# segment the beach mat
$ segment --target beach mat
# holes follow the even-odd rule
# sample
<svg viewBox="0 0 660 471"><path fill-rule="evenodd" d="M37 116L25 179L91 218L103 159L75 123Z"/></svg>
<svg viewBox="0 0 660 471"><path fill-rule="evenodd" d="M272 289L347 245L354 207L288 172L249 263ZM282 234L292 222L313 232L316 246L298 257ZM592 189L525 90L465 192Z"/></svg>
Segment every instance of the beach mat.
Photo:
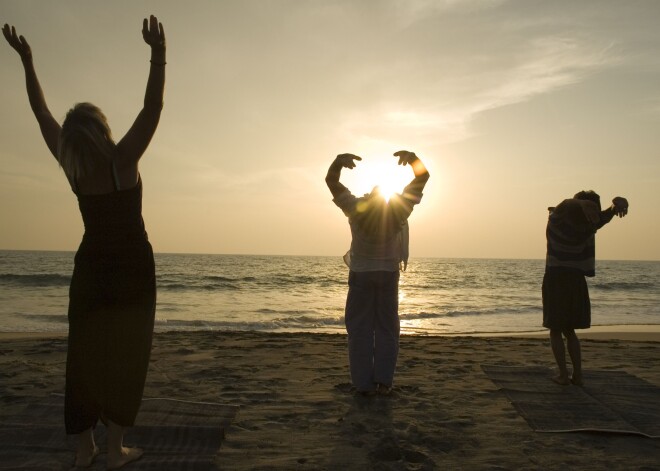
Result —
<svg viewBox="0 0 660 471"><path fill-rule="evenodd" d="M141 459L122 468L128 471L160 470L167 471L208 471L216 469L214 461L224 435L224 429L228 427L238 412L238 406L203 402L193 402L162 398L144 398L135 426L127 429L124 439L124 445L142 447L145 452ZM35 398L8 414L3 414L0 426L0 470L43 471L54 471L67 470L71 468L76 447L76 438L65 434L63 423L64 398L60 395L54 395L44 398ZM95 438L101 451L90 470L105 470L105 427L100 422L95 429Z"/></svg>
<svg viewBox="0 0 660 471"><path fill-rule="evenodd" d="M551 381L554 372L549 368L534 366L518 366L482 365L482 369L491 380L503 391L519 413L536 432L578 432L582 431L612 433L633 434L653 438L660 438L660 388L646 381L624 371L584 371L584 387L558 385Z"/></svg>

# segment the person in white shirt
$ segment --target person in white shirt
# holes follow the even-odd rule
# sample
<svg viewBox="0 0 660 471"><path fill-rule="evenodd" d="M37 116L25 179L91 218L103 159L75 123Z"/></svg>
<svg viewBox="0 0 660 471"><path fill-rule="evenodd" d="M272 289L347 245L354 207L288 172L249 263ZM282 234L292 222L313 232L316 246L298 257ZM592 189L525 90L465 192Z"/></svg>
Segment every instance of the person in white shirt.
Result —
<svg viewBox="0 0 660 471"><path fill-rule="evenodd" d="M345 321L347 330L351 381L357 392L363 395L387 394L391 391L399 348L398 283L400 269L405 270L408 257L408 228L407 221L415 205L421 201L423 189L430 176L425 166L413 152L399 151L394 154L399 160L398 165L410 165L416 177L404 188L402 194L395 194L387 201L376 187L372 192L362 197L355 197L339 180L342 168L352 169L361 158L352 154L339 154L331 164L326 177L326 182L333 196L333 201L348 218L352 236L351 248L345 257L349 269L349 290L346 302Z"/></svg>

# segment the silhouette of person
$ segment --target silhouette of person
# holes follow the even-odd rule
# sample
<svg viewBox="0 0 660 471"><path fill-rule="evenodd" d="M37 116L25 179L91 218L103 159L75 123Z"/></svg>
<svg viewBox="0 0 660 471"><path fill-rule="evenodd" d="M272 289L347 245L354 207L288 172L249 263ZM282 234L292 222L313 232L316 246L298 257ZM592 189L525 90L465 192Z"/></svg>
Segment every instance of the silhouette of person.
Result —
<svg viewBox="0 0 660 471"><path fill-rule="evenodd" d="M585 277L595 277L595 233L615 216L624 217L628 211L628 201L624 198L615 196L610 207L601 211L600 196L592 191L581 191L572 198L564 200L557 206L548 208L549 216L546 231L547 246L546 265L542 288L543 312L543 326L550 329L551 348L560 373L552 380L561 385L573 384L581 386L583 382L581 363L581 346L574 329L588 329L591 324L591 310L588 289ZM566 363L564 341L561 335L566 338L566 345L573 368L570 379Z"/></svg>
<svg viewBox="0 0 660 471"><path fill-rule="evenodd" d="M75 256L75 265L70 287L69 326L65 397L65 424L67 433L80 435L74 466L86 467L91 465L99 450L95 443L93 432L99 418L107 425L107 469L115 469L141 457L142 449L123 447L124 428L133 425L140 405L150 356L156 299L155 270L152 248L148 240L141 212L142 182L138 169L138 162L147 148L157 127L163 104L166 50L164 29L155 16L143 20L142 36L151 49L151 63L143 107L125 136L118 143L113 140L106 118L99 108L89 103L79 103L69 110L60 127L49 110L34 68L31 48L23 36L17 36L15 28L4 24L3 36L18 53L23 64L29 101L47 146L62 168L78 201L86 232Z"/></svg>
<svg viewBox="0 0 660 471"><path fill-rule="evenodd" d="M325 181L333 196L333 202L347 215L352 237L350 251L344 256L349 269L349 287L345 310L345 323L348 335L348 346L351 381L357 392L363 395L387 394L391 391L399 348L400 321L398 314L398 293L399 271L406 268L408 256L408 228L407 221L414 207L422 199L422 191L429 178L429 174L423 163L413 152L400 151L393 154L399 159L398 165L411 165L415 177L405 188L401 194L394 195L387 201L376 186L371 193L359 198L354 196L339 180L342 168L353 169L361 158L352 154L339 154L329 168Z"/></svg>

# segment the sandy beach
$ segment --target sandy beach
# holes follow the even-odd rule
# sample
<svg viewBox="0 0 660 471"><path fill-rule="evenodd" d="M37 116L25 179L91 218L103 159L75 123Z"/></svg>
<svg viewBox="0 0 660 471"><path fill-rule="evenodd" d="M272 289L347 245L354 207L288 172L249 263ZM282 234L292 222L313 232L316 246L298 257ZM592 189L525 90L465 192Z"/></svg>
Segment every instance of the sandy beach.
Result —
<svg viewBox="0 0 660 471"><path fill-rule="evenodd" d="M583 432L573 433L540 433L533 430L511 404L504 393L482 371L481 364L553 367L548 339L540 333L478 337L453 336L435 337L403 336L394 391L390 396L356 397L351 390L347 371L346 336L304 333L288 334L245 332L176 332L156 334L144 397L163 397L238 405L241 409L228 430L216 457L217 469L237 470L276 469L324 470L517 469L660 469L660 440L625 434ZM0 419L17 406L34 398L63 392L66 349L66 334L0 334L1 408ZM657 326L629 328L616 326L581 332L584 370L622 370L660 388L660 333ZM548 389L561 387L548 382Z"/></svg>

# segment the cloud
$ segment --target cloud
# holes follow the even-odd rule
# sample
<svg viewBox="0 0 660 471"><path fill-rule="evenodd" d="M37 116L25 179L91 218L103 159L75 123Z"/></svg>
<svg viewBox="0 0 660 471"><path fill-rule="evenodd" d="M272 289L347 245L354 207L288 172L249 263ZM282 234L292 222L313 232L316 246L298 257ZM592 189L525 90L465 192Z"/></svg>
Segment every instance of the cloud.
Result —
<svg viewBox="0 0 660 471"><path fill-rule="evenodd" d="M436 15L448 13L468 11L473 13L480 10L486 10L495 8L507 2L509 0L408 0L403 2L394 0L391 3L402 25L409 25L428 18L431 15Z"/></svg>
<svg viewBox="0 0 660 471"><path fill-rule="evenodd" d="M608 54L613 48L612 43L601 49L597 45L584 44L575 38L559 36L560 37L545 37L533 40L522 61L508 70L498 71L494 86L481 95L481 104L475 108L479 111L516 103L570 84L576 83L586 78L590 74L619 62L621 58Z"/></svg>
<svg viewBox="0 0 660 471"><path fill-rule="evenodd" d="M383 100L374 102L363 111L355 112L342 123L342 132L360 140L374 139L378 136L387 136L396 141L417 141L450 142L464 139L470 135L470 123L482 112L529 100L535 97L587 79L591 75L622 61L613 43L602 44L598 41L563 35L543 36L530 39L510 52L486 63L476 54L462 58L462 70L453 79L427 83L422 93L415 92L413 84L399 83L411 91L406 98L394 101Z"/></svg>

